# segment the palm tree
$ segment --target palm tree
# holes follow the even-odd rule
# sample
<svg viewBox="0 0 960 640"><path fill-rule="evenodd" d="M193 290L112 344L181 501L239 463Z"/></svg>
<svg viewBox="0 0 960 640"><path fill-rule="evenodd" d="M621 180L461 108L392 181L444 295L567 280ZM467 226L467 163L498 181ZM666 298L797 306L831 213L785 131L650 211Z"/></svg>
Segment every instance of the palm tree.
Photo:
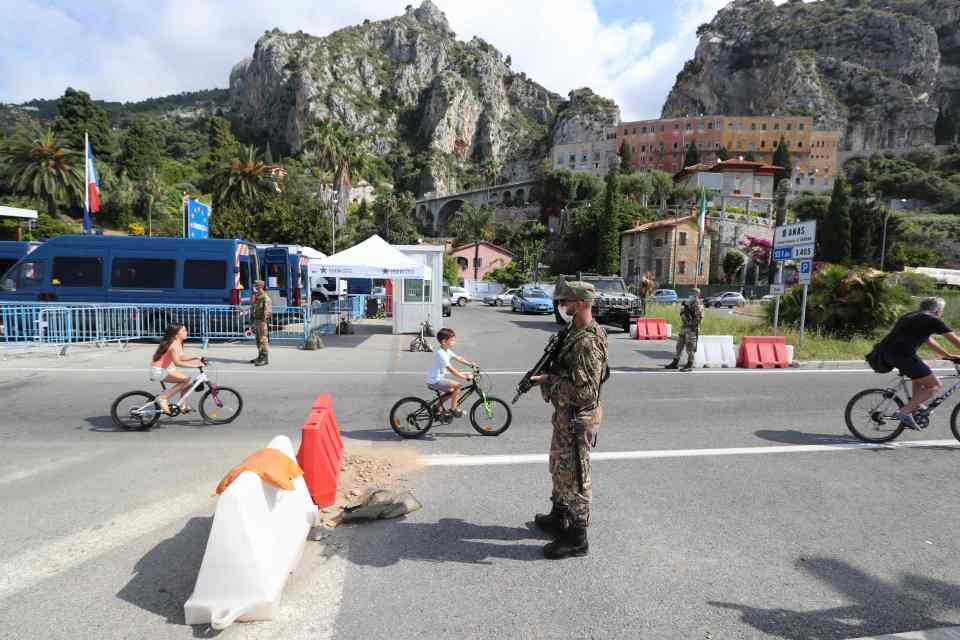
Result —
<svg viewBox="0 0 960 640"><path fill-rule="evenodd" d="M320 199L324 201L329 184L328 177L334 177L336 169L339 163L340 151L344 137L342 129L335 121L330 118L317 119L304 140L304 148L311 151L316 159L319 176L321 181L320 188Z"/></svg>
<svg viewBox="0 0 960 640"><path fill-rule="evenodd" d="M483 162L480 168L480 171L487 185L487 200L489 200L489 191L495 184L496 178L503 165L498 160L490 159Z"/></svg>
<svg viewBox="0 0 960 640"><path fill-rule="evenodd" d="M15 193L24 194L45 202L49 216L55 217L60 206L82 202L83 196L84 180L80 166L81 161L76 152L65 147L50 129L43 130L36 125L19 127L1 150L0 157L9 168L11 186Z"/></svg>
<svg viewBox="0 0 960 640"><path fill-rule="evenodd" d="M369 157L365 151L355 138L348 137L344 132L341 137L338 149L335 185L337 192L336 214L339 224L344 224L347 208L349 203L353 180L364 174L369 167L370 162Z"/></svg>
<svg viewBox="0 0 960 640"><path fill-rule="evenodd" d="M264 195L274 188L270 177L270 167L259 158L255 147L251 145L242 147L240 158L235 158L215 176L215 194L218 205L225 203L250 204L256 203Z"/></svg>
<svg viewBox="0 0 960 640"><path fill-rule="evenodd" d="M154 166L147 170L143 180L136 185L139 201L147 215L148 227L148 237L152 237L152 214L157 201L162 198L164 191L164 184Z"/></svg>
<svg viewBox="0 0 960 640"><path fill-rule="evenodd" d="M493 228L495 217L494 209L489 205L485 204L478 208L468 201L453 222L453 229L458 239L472 241L475 245L474 270L474 281L478 281L479 261L479 242L489 239L493 234Z"/></svg>

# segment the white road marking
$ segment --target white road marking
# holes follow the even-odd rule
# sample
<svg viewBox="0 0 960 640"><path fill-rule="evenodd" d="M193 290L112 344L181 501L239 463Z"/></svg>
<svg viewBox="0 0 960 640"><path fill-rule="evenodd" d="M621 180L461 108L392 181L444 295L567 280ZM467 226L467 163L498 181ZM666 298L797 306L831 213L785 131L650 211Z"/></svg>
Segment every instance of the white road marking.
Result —
<svg viewBox="0 0 960 640"><path fill-rule="evenodd" d="M591 454L591 461L606 460L626 460L745 455L824 452L881 449L896 449L942 447L960 448L960 442L952 440L907 441L884 444L856 443L846 443L815 445L794 445L701 449L620 451L616 452L599 451ZM426 466L450 466L454 467L541 463L548 462L548 454L469 455L458 455L433 454L420 456L420 462Z"/></svg>
<svg viewBox="0 0 960 640"><path fill-rule="evenodd" d="M85 461L96 456L101 452L65 457L58 460L50 460L36 461L28 468L10 472L0 476L0 485L8 484L32 477L36 475Z"/></svg>
<svg viewBox="0 0 960 640"><path fill-rule="evenodd" d="M60 574L164 526L181 519L205 507L211 506L210 485L205 485L193 491L175 496L116 516L102 526L83 530L38 546L0 563L0 601L43 580Z"/></svg>

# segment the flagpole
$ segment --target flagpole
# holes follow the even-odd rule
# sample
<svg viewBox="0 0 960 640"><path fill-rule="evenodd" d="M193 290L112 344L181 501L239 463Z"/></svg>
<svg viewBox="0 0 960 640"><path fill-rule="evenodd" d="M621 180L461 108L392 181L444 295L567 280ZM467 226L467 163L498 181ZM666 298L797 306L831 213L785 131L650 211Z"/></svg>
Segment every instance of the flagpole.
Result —
<svg viewBox="0 0 960 640"><path fill-rule="evenodd" d="M84 183L84 234L89 234L91 230L90 228L89 207L89 146L88 133L85 131L85 137L84 158L85 162Z"/></svg>

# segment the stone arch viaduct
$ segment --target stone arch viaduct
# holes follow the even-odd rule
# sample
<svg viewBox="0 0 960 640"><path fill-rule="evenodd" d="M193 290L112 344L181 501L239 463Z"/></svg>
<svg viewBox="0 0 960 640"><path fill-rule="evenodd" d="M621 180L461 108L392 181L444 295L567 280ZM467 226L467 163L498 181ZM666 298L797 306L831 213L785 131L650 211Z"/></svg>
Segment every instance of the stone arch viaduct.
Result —
<svg viewBox="0 0 960 640"><path fill-rule="evenodd" d="M427 195L416 201L415 217L422 224L430 224L435 232L446 229L450 220L463 206L465 202L470 202L478 207L484 204L490 204L496 206L524 206L530 199L535 180L526 180L506 184L476 189L440 196Z"/></svg>

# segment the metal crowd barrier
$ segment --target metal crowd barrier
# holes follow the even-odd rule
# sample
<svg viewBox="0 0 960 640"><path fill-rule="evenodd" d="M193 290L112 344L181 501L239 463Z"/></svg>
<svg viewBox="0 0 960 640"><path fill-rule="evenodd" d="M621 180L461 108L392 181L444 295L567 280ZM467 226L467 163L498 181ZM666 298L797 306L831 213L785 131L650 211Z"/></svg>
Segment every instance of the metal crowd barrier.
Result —
<svg viewBox="0 0 960 640"><path fill-rule="evenodd" d="M253 338L250 323L250 308L225 305L122 304L100 305L81 303L0 303L0 346L16 346L90 344L161 338L169 323L185 324L191 338L201 340L205 345L212 341L248 340ZM275 310L270 324L271 340L305 342L311 334L327 334L336 332L340 320L354 321L365 317L365 296L349 296L342 301L298 307L289 307Z"/></svg>

